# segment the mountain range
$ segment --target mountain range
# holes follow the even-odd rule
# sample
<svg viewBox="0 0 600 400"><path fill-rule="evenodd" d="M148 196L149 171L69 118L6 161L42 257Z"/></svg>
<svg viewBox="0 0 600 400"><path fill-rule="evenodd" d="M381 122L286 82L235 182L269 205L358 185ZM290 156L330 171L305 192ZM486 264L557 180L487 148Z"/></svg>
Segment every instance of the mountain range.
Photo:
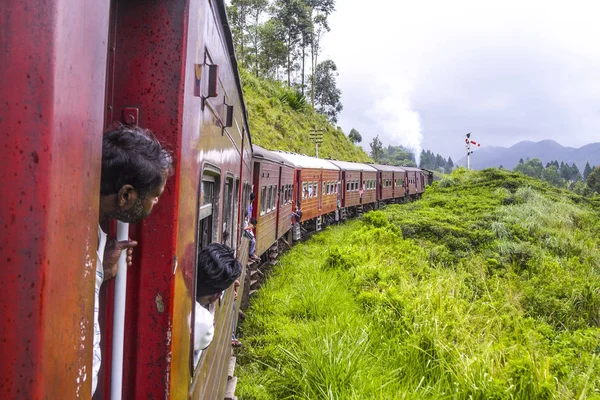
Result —
<svg viewBox="0 0 600 400"><path fill-rule="evenodd" d="M479 170L490 167L497 167L502 166L507 169L513 169L518 163L520 159L526 160L528 158L539 158L544 165L548 162L555 160L570 164L575 163L581 172L583 172L586 162L590 162L590 166L600 166L600 143L592 143L579 148L565 147L552 140L544 140L539 142L523 141L507 148L503 147L484 147L479 149L475 149L471 157L471 168ZM454 165L467 167L467 157L465 156Z"/></svg>

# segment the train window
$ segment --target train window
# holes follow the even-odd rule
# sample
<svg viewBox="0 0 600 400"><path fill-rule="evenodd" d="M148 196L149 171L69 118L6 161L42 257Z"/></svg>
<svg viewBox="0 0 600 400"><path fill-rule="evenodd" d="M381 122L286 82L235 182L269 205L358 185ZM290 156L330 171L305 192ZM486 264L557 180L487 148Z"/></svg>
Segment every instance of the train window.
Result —
<svg viewBox="0 0 600 400"><path fill-rule="evenodd" d="M267 197L266 202L267 202L266 211L269 212L270 212L272 208L272 196L273 186L269 184Z"/></svg>
<svg viewBox="0 0 600 400"><path fill-rule="evenodd" d="M202 178L202 186L201 188L199 216L199 235L198 242L200 248L204 248L213 241L217 241L218 230L213 229L213 221L218 221L219 201L219 190L220 186L219 181L219 175L218 175L212 171L206 171Z"/></svg>
<svg viewBox="0 0 600 400"><path fill-rule="evenodd" d="M308 185L308 197L311 198L313 197L313 184L311 181Z"/></svg>
<svg viewBox="0 0 600 400"><path fill-rule="evenodd" d="M266 186L262 186L264 187L261 187L261 195L259 200L260 202L260 215L264 215L266 213L267 209L267 190Z"/></svg>
<svg viewBox="0 0 600 400"><path fill-rule="evenodd" d="M232 247L232 233L233 209L234 200L233 197L233 177L227 177L225 184L223 211L222 238L222 242L227 246Z"/></svg>
<svg viewBox="0 0 600 400"><path fill-rule="evenodd" d="M303 183L302 186L302 199L308 198L307 197L308 191L307 187L307 183Z"/></svg>
<svg viewBox="0 0 600 400"><path fill-rule="evenodd" d="M350 182L346 182L346 192L350 191Z"/></svg>
<svg viewBox="0 0 600 400"><path fill-rule="evenodd" d="M271 205L272 203L272 208L274 211L277 207L277 200L278 190L278 186L274 185L276 186L273 186L272 197Z"/></svg>
<svg viewBox="0 0 600 400"><path fill-rule="evenodd" d="M240 182L239 177L235 179L232 201L233 206L232 209L232 215L230 232L231 236L231 247L235 252L237 249L237 241L239 229L235 228L238 216L239 204L239 198Z"/></svg>

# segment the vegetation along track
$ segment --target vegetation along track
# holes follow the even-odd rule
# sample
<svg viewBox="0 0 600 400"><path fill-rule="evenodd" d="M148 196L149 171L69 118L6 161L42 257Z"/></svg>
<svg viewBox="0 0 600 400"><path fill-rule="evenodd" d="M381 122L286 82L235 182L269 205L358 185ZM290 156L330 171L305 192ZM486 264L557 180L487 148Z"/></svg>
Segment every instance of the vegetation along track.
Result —
<svg viewBox="0 0 600 400"><path fill-rule="evenodd" d="M284 255L261 290L253 299L241 329L244 345L238 356L240 381L237 394L240 399L393 399L408 398L507 399L600 398L600 238L600 199L587 199L519 174L492 169L476 172L459 169L427 189L422 201L393 206L366 214L364 219L329 228Z"/></svg>

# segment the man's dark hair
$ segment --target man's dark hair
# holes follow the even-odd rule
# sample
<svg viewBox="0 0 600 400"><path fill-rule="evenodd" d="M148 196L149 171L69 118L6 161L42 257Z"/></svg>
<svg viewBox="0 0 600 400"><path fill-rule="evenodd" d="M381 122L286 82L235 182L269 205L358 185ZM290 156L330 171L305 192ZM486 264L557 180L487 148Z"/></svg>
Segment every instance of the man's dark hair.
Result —
<svg viewBox="0 0 600 400"><path fill-rule="evenodd" d="M132 185L142 198L149 191L160 185L168 174L172 173L172 157L161 145L150 130L145 129L135 126L128 126L119 124L107 132L103 136L102 168L101 175L101 195L107 195L116 193L126 184Z"/></svg>
<svg viewBox="0 0 600 400"><path fill-rule="evenodd" d="M251 201L253 201L255 199L255 195L254 192L250 192L249 199Z"/></svg>
<svg viewBox="0 0 600 400"><path fill-rule="evenodd" d="M242 266L236 259L232 250L223 244L216 243L212 243L198 253L198 264L196 286L196 298L203 296L216 294L228 288L241 274L242 270Z"/></svg>
<svg viewBox="0 0 600 400"><path fill-rule="evenodd" d="M257 221L256 218L250 218L249 222L251 222L249 223L255 226L257 225Z"/></svg>

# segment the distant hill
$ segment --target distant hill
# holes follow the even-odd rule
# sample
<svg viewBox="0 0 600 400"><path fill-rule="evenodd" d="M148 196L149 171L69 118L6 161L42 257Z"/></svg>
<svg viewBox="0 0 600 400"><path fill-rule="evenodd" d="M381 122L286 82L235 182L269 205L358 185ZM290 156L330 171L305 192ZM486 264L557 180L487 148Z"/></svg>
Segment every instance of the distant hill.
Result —
<svg viewBox="0 0 600 400"><path fill-rule="evenodd" d="M248 114L252 143L270 150L283 150L311 156L315 156L315 145L310 136L311 130L315 129L323 134L323 143L319 145L319 157L346 161L365 162L371 162L370 158L362 149L351 142L340 128L333 127L323 115L316 113L309 103L311 99L303 99L280 82L258 78L240 68L240 73Z"/></svg>
<svg viewBox="0 0 600 400"><path fill-rule="evenodd" d="M524 160L528 159L539 158L544 165L550 161L557 160L558 162L575 163L582 173L587 161L592 165L600 165L600 143L593 143L579 148L565 147L552 140L544 140L539 142L523 141L516 144L508 148L502 147L486 147L476 150L471 156L471 168L479 170L490 167L497 167L502 166L507 169L513 169L518 163L521 158ZM467 160L465 156L456 163L457 166L466 166Z"/></svg>

